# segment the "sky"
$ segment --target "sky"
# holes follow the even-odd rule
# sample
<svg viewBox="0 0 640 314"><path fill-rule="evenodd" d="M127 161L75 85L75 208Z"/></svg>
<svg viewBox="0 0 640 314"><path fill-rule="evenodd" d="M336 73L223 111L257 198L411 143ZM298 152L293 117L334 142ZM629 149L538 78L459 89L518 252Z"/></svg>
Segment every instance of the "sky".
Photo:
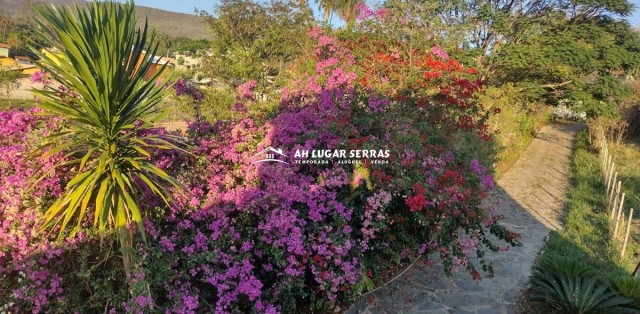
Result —
<svg viewBox="0 0 640 314"><path fill-rule="evenodd" d="M629 18L630 23L635 26L640 26L640 0L631 0L629 1L636 6L635 10L632 15Z"/></svg>
<svg viewBox="0 0 640 314"><path fill-rule="evenodd" d="M135 4L138 5L170 11L189 14L194 14L196 7L198 11L203 10L212 13L214 5L218 3L216 0L134 0ZM315 1L310 1L314 14L318 15L318 6ZM636 1L640 1L640 0L633 0ZM119 1L124 2L124 0Z"/></svg>
<svg viewBox="0 0 640 314"><path fill-rule="evenodd" d="M217 1L207 0L178 0L180 1L172 0L135 0L136 5L144 6L149 7L156 8L164 10L189 14L194 14L194 8L207 11L211 13L214 5Z"/></svg>
<svg viewBox="0 0 640 314"><path fill-rule="evenodd" d="M215 0L141 0L137 0L134 2L138 5L161 9L171 11L189 14L194 14L194 9L203 10L211 13L216 2ZM636 7L634 13L628 18L631 24L635 26L640 26L640 0L630 0ZM318 15L317 5L315 1L311 1L311 6L316 14Z"/></svg>

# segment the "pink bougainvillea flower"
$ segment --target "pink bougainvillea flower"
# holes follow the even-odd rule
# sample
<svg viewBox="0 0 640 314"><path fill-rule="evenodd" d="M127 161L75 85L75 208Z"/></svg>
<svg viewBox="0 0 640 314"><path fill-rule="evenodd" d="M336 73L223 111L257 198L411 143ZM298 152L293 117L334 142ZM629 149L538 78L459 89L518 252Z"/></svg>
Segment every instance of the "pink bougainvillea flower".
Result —
<svg viewBox="0 0 640 314"><path fill-rule="evenodd" d="M445 50L438 45L435 46L431 48L431 53L435 56L442 59L447 60L449 59L449 56Z"/></svg>
<svg viewBox="0 0 640 314"><path fill-rule="evenodd" d="M236 90L238 99L243 100L255 100L255 91L254 91L257 85L256 81L254 80L250 80L238 86Z"/></svg>
<svg viewBox="0 0 640 314"><path fill-rule="evenodd" d="M355 5L355 9L358 15L357 18L360 21L365 20L369 18L374 15L374 13L372 9L364 2L359 2Z"/></svg>

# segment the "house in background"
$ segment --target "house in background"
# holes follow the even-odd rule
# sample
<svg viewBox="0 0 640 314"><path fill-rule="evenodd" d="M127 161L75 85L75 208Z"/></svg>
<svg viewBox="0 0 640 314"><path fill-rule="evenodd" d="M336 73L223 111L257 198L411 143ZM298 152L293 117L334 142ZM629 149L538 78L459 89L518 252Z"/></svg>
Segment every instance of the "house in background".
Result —
<svg viewBox="0 0 640 314"><path fill-rule="evenodd" d="M175 65L175 59L158 56L153 56L152 63L150 67L147 70L144 76L147 80L151 79L160 69L166 66L168 68L173 68ZM137 69L139 67L146 56L146 51L143 51L136 65ZM165 71L158 79L161 80L165 79L169 75L169 71Z"/></svg>
<svg viewBox="0 0 640 314"><path fill-rule="evenodd" d="M15 60L19 63L17 64L26 65L31 65L33 64L31 58L30 58L26 56L15 56Z"/></svg>
<svg viewBox="0 0 640 314"><path fill-rule="evenodd" d="M7 44L3 43L0 43L0 57L9 58L9 52L11 48L11 46Z"/></svg>
<svg viewBox="0 0 640 314"><path fill-rule="evenodd" d="M18 66L18 65L15 59L1 57L0 60L0 67L14 67Z"/></svg>
<svg viewBox="0 0 640 314"><path fill-rule="evenodd" d="M20 68L20 71L24 74L30 76L34 74L36 72L40 71L40 68L36 66L30 58L26 56L15 56L15 59Z"/></svg>

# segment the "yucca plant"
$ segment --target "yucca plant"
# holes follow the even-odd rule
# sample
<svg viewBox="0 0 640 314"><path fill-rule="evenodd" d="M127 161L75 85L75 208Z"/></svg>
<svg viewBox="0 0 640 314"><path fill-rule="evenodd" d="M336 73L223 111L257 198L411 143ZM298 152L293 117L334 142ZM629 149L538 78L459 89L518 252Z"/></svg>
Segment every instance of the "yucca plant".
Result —
<svg viewBox="0 0 640 314"><path fill-rule="evenodd" d="M573 276L569 274L559 272L553 273L546 271L541 272L537 272L531 277L532 293L532 299L543 302L565 313L583 314L590 313L637 313L639 312L627 306L632 303L632 300L625 297L619 293L611 290L607 283L598 281L595 277Z"/></svg>
<svg viewBox="0 0 640 314"><path fill-rule="evenodd" d="M64 130L48 137L36 152L42 157L60 153L66 154L66 162L56 165L70 168L74 176L67 184L63 194L46 211L41 230L53 230L59 226L59 237L68 234L72 237L79 229L86 214L93 209L93 224L102 236L115 230L122 248L125 273L130 274L130 254L134 233L127 227L136 224L143 239L145 234L138 197L144 185L168 203L168 186L179 187L176 181L150 161L150 151L156 149L178 149L175 142L166 136L153 135L143 131L152 127L149 118L159 111L157 104L163 98L164 89L157 83L164 67L145 80L145 74L151 69L157 46L153 33L148 39L147 24L142 30L136 27L134 4L129 1L124 4L107 1L70 8L37 8L40 18L39 33L57 53L48 56L34 49L40 58L38 65L55 80L67 88L63 91L51 89L35 90L41 99L40 105L45 113L64 118Z"/></svg>

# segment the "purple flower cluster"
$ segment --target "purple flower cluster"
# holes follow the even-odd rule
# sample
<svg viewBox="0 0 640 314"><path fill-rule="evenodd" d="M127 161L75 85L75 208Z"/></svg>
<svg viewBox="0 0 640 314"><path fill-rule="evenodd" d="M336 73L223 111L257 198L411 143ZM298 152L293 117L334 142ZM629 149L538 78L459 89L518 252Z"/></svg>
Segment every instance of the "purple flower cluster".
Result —
<svg viewBox="0 0 640 314"><path fill-rule="evenodd" d="M51 82L47 76L48 75L44 72L42 71L38 71L34 73L33 73L31 77L31 81L34 83L40 83L44 85L48 85L52 83Z"/></svg>
<svg viewBox="0 0 640 314"><path fill-rule="evenodd" d="M254 80L250 80L238 86L236 90L237 90L237 96L238 100L242 101L243 100L255 100L255 91L254 91L257 85L256 81Z"/></svg>
<svg viewBox="0 0 640 314"><path fill-rule="evenodd" d="M36 232L37 224L40 220L43 207L49 198L60 196L64 179L63 173L52 173L48 171L56 163L62 161L58 154L48 158L29 159L27 157L37 142L44 134L43 129L37 129L38 124L44 124L51 128L57 127L50 121L44 121L35 115L38 109L25 110L21 109L0 111L0 181L5 183L0 186L0 278L18 276L20 286L5 286L10 282L0 281L0 291L11 291L18 309L22 307L31 308L34 313L46 312L51 303L62 300L63 291L63 278L55 270L60 261L63 250L51 240ZM38 185L32 187L31 178L39 168L45 175ZM67 248L73 245L73 239L61 244Z"/></svg>
<svg viewBox="0 0 640 314"><path fill-rule="evenodd" d="M176 95L179 96L185 95L191 97L195 102L200 102L204 100L205 96L192 82L183 79L179 79L173 86Z"/></svg>

